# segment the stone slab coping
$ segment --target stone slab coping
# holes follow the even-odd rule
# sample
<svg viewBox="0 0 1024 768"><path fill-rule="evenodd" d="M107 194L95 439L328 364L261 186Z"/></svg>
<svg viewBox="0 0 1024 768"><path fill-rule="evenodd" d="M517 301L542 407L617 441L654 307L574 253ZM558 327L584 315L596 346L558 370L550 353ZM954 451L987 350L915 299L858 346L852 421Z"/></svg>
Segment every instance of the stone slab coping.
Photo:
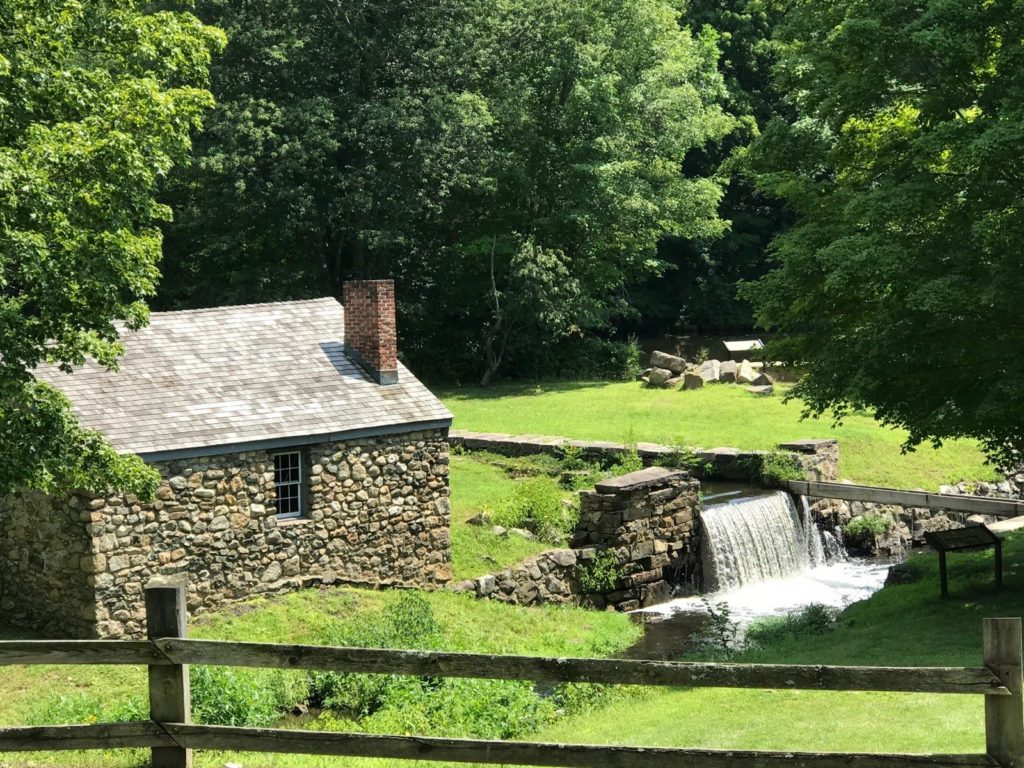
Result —
<svg viewBox="0 0 1024 768"><path fill-rule="evenodd" d="M838 443L837 439L831 438L827 439L802 439L784 443L780 443L778 447L783 450L787 450L804 453L814 453L818 448L829 445L834 445Z"/></svg>
<svg viewBox="0 0 1024 768"><path fill-rule="evenodd" d="M597 493L618 493L635 490L661 484L670 479L681 478L688 478L690 474L681 470L654 466L603 481L594 485Z"/></svg>

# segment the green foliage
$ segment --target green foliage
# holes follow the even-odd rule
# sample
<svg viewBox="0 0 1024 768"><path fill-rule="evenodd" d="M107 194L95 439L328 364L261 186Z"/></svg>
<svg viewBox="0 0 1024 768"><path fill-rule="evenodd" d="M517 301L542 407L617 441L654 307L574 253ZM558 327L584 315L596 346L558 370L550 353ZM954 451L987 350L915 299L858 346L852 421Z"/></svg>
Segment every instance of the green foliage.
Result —
<svg viewBox="0 0 1024 768"><path fill-rule="evenodd" d="M701 604L707 616L706 622L692 639L692 644L698 654L719 658L729 658L741 649L742 643L738 622L733 619L728 601L713 602L706 596L701 596Z"/></svg>
<svg viewBox="0 0 1024 768"><path fill-rule="evenodd" d="M400 648L429 649L438 646L440 627L429 604L417 593L409 592L403 594L397 602L387 608L379 620L350 624L337 623L321 634L317 643L325 645L377 648ZM381 708L394 688L405 684L400 676L311 672L310 677L310 698L313 703L353 716L365 716Z"/></svg>
<svg viewBox="0 0 1024 768"><path fill-rule="evenodd" d="M511 497L494 511L494 522L508 528L526 528L536 533L539 538L552 543L560 543L575 526L578 519L578 507L574 504L567 504L563 493L558 486L543 478L526 479L517 484Z"/></svg>
<svg viewBox="0 0 1024 768"><path fill-rule="evenodd" d="M977 437L998 460L1010 461L1024 445L1024 358L1006 352L1024 345L1024 329L1015 320L1024 310L1024 298L1016 286L1024 261L1024 93L1024 14L1017 2L961 3L945 0L802 0L795 2L780 35L784 48L778 71L779 87L789 94L797 119L773 122L756 144L750 159L763 189L784 199L799 217L796 226L774 242L778 268L747 290L761 323L781 336L768 353L774 359L801 365L808 373L792 393L803 399L810 414L831 412L840 418L857 408L872 408L881 421L907 429L906 447L962 436Z"/></svg>
<svg viewBox="0 0 1024 768"><path fill-rule="evenodd" d="M770 487L782 487L789 481L805 480L805 473L796 457L789 453L779 450L774 450L768 452L758 459L757 479L764 485Z"/></svg>
<svg viewBox="0 0 1024 768"><path fill-rule="evenodd" d="M589 593L601 594L614 591L622 574L621 566L613 553L608 550L600 550L590 562L578 564L575 569L575 576L584 590Z"/></svg>
<svg viewBox="0 0 1024 768"><path fill-rule="evenodd" d="M270 726L296 703L305 699L306 691L301 678L285 671L208 666L198 666L191 669L192 702L193 713L197 722L214 725L260 727Z"/></svg>
<svg viewBox="0 0 1024 768"><path fill-rule="evenodd" d="M4 455L0 494L22 484L49 490L80 485L102 493L110 482L144 496L152 491L155 476L135 459L120 457L97 435L81 430L62 399L33 380L32 369L47 362L69 370L92 358L105 367L116 367L119 330L138 328L147 322L145 299L155 294L161 248L160 225L171 211L156 201L156 184L175 166L188 158L191 133L213 101L204 87L212 54L223 45L223 35L184 12L148 11L148 5L127 0L115 3L25 0L8 0L0 5L4 45L0 60L0 455Z"/></svg>
<svg viewBox="0 0 1024 768"><path fill-rule="evenodd" d="M784 640L812 638L830 631L834 628L839 611L835 608L813 603L797 613L761 619L752 623L748 628L746 634L746 642L752 646L769 647Z"/></svg>
<svg viewBox="0 0 1024 768"><path fill-rule="evenodd" d="M771 75L778 51L772 37L783 17L788 0L688 0L682 20L698 33L714 30L721 53L718 66L727 87L722 107L737 119L737 129L721 141L708 143L698 152L688 154L683 167L687 174L716 173L726 181L719 215L730 221L730 228L718 238L664 238L658 254L670 267L662 274L631 290L631 298L640 313L643 333L658 337L670 329L678 331L697 329L707 332L750 332L754 317L748 300L737 294L737 284L760 277L770 268L769 246L772 239L789 226L792 217L782 202L756 188L740 162L743 151L773 117L790 115L791 109L785 102L785 94L774 87Z"/></svg>
<svg viewBox="0 0 1024 768"><path fill-rule="evenodd" d="M47 694L31 707L26 718L27 725L80 724L88 724L100 722L135 722L149 720L148 703L141 694L126 699L111 701L99 693L89 692Z"/></svg>
<svg viewBox="0 0 1024 768"><path fill-rule="evenodd" d="M887 517L874 513L870 513L853 518L844 525L842 529L844 536L851 538L866 536L873 538L884 534L888 528L891 522Z"/></svg>
<svg viewBox="0 0 1024 768"><path fill-rule="evenodd" d="M373 730L394 733L442 734L449 737L496 739L513 739L536 731L555 720L555 703L550 699L540 697L532 683L520 681L448 679L438 681L406 678L404 683L393 687L389 692L385 706L373 717Z"/></svg>
<svg viewBox="0 0 1024 768"><path fill-rule="evenodd" d="M612 476L619 476L642 470L645 465L637 450L636 442L631 440L626 443L626 450L617 456L616 460L608 469L608 473Z"/></svg>
<svg viewBox="0 0 1024 768"><path fill-rule="evenodd" d="M199 17L227 29L231 43L211 74L218 103L191 167L175 175L168 191L177 219L169 229L163 307L316 296L352 275L395 276L399 284L403 352L422 374L490 379L506 370L624 377L634 365L636 349L603 340L629 310L626 285L663 269L656 248L663 235L712 239L727 226L716 214L722 186L713 173L680 173L685 155L729 133L736 123L719 106L725 96L714 33L691 34L669 1L462 0L361 3L340 14L332 4L271 0L259 4L198 0Z"/></svg>
<svg viewBox="0 0 1024 768"><path fill-rule="evenodd" d="M694 450L677 441L672 444L673 449L671 453L660 457L655 461L656 465L676 469L681 469L704 475L710 474L713 469L713 463L699 458Z"/></svg>

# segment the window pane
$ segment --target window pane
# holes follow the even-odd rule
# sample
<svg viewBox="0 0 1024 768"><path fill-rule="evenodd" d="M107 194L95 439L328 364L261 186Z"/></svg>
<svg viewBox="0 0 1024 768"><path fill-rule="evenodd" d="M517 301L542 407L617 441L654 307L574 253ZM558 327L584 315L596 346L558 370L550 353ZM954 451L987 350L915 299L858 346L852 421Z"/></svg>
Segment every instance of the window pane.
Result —
<svg viewBox="0 0 1024 768"><path fill-rule="evenodd" d="M301 455L298 451L273 455L277 514L289 516L297 516L301 514L301 495L302 467Z"/></svg>

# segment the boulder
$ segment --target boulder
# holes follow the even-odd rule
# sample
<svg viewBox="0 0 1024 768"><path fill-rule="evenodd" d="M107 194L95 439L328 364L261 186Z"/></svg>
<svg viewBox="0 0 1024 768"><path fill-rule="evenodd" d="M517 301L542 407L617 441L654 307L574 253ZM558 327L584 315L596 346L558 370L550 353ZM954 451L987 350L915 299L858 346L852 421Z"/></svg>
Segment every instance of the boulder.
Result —
<svg viewBox="0 0 1024 768"><path fill-rule="evenodd" d="M773 377L763 372L759 372L752 383L756 386L769 386L775 383Z"/></svg>
<svg viewBox="0 0 1024 768"><path fill-rule="evenodd" d="M704 386L704 380L701 375L694 373L686 373L684 377L683 390L689 390L698 389Z"/></svg>
<svg viewBox="0 0 1024 768"><path fill-rule="evenodd" d="M753 368L748 360L744 359L739 366L736 375L736 383L743 385L747 385L754 384L755 380L759 375Z"/></svg>
<svg viewBox="0 0 1024 768"><path fill-rule="evenodd" d="M737 369L737 365L735 361L722 361L720 364L719 381L726 383L733 383L736 381Z"/></svg>
<svg viewBox="0 0 1024 768"><path fill-rule="evenodd" d="M641 381L647 381L647 377L648 377L652 370L651 368L647 368L642 371L636 376L636 380Z"/></svg>
<svg viewBox="0 0 1024 768"><path fill-rule="evenodd" d="M719 381L721 369L721 363L717 360L707 360L698 367L697 372L704 383L711 383Z"/></svg>
<svg viewBox="0 0 1024 768"><path fill-rule="evenodd" d="M651 367L655 369L659 368L666 369L676 374L681 374L686 370L687 364L683 358L659 351L655 351L651 353L650 363Z"/></svg>
<svg viewBox="0 0 1024 768"><path fill-rule="evenodd" d="M756 396L769 396L773 395L774 389L772 385L752 386L754 385L745 387L747 391Z"/></svg>
<svg viewBox="0 0 1024 768"><path fill-rule="evenodd" d="M672 371L668 369L658 367L654 367L649 375L648 380L650 385L658 387L664 386L667 381L672 377Z"/></svg>
<svg viewBox="0 0 1024 768"><path fill-rule="evenodd" d="M664 385L665 388L675 388L683 381L683 377L676 375L666 381Z"/></svg>

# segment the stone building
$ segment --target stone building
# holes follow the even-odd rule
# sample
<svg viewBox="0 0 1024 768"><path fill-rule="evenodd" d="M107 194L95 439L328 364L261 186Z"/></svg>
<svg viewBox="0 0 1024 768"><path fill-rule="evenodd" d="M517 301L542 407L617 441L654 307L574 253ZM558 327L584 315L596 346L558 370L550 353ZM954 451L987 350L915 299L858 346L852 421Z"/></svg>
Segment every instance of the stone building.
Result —
<svg viewBox="0 0 1024 768"><path fill-rule="evenodd" d="M117 374L90 363L68 375L49 368L36 374L67 393L82 424L102 432L119 451L136 453L161 473L162 481L152 502L115 492L101 497L77 492L60 499L25 490L0 501L0 614L6 620L60 636L126 637L143 633L143 586L153 575L187 575L190 611L207 609L227 601L318 584L437 587L451 580L448 448L449 411L397 360L393 283L363 280L345 285L344 308L333 298L153 314L148 328L123 334L125 353Z"/></svg>

